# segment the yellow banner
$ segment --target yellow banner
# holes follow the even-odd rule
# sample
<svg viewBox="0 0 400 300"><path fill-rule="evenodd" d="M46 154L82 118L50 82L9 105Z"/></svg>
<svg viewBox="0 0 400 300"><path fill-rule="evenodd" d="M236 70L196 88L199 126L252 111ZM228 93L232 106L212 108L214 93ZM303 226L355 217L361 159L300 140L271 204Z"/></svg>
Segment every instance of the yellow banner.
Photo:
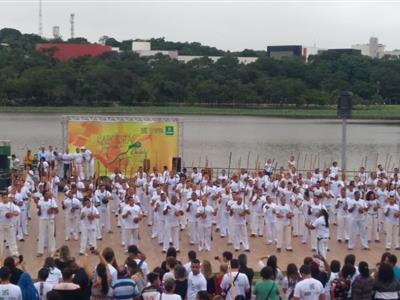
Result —
<svg viewBox="0 0 400 300"><path fill-rule="evenodd" d="M76 148L84 146L91 151L95 160L95 164L96 174L100 176L111 174L117 169L129 176L135 174L139 166L143 166L144 159L149 159L151 167L155 166L160 170L164 165L172 168L172 158L178 156L178 124L175 122L166 123L160 122L147 122L131 121L113 122L91 121L81 121L69 120L67 130L68 146L70 153L75 153Z"/></svg>

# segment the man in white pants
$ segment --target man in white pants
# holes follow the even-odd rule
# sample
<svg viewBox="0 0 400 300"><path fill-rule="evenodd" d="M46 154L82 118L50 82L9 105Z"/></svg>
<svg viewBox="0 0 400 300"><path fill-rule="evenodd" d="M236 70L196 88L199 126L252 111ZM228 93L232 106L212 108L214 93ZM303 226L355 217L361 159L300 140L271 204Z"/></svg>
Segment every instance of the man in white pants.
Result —
<svg viewBox="0 0 400 300"><path fill-rule="evenodd" d="M263 209L264 205L266 202L265 196L263 194L262 189L258 189L251 201L251 204L253 208L251 218L252 224L251 228L252 228L251 236L253 237L259 235L257 236L261 237L263 236L264 228L264 220Z"/></svg>
<svg viewBox="0 0 400 300"><path fill-rule="evenodd" d="M388 200L388 204L384 207L384 214L385 218L384 223L386 235L386 241L385 250L391 250L393 244L396 250L400 250L399 237L399 218L400 216L399 205L395 203L395 199L393 194L389 194Z"/></svg>
<svg viewBox="0 0 400 300"><path fill-rule="evenodd" d="M96 221L99 217L99 213L96 207L92 203L89 198L84 198L84 206L81 211L80 220L81 218L82 224L80 242L80 256L85 254L88 242L90 246L94 251L97 247L96 234Z"/></svg>
<svg viewBox="0 0 400 300"><path fill-rule="evenodd" d="M4 257L4 250L5 248L4 241L6 241L9 247L10 253L14 256L19 256L16 241L15 223L14 219L18 217L19 213L19 209L11 200L5 193L2 193L0 197L1 197L0 208L0 257Z"/></svg>
<svg viewBox="0 0 400 300"><path fill-rule="evenodd" d="M100 228L100 232L98 232L98 237L99 239L102 235L103 227L105 228L108 233L111 233L111 218L110 213L111 215L109 201L113 200L112 199L112 196L110 192L105 189L105 185L101 184L99 188L95 192L95 201L96 205L95 206L99 208L100 218L99 222Z"/></svg>
<svg viewBox="0 0 400 300"><path fill-rule="evenodd" d="M291 230L290 221L293 216L292 211L290 207L286 202L286 198L283 194L280 197L280 203L275 207L275 211L277 219L277 252L280 252L283 245L285 244L285 249L288 251L292 251L291 238Z"/></svg>
<svg viewBox="0 0 400 300"><path fill-rule="evenodd" d="M79 232L80 212L81 208L82 210L82 205L80 201L74 196L72 191L67 191L65 199L62 202L62 209L64 210L65 220L65 241L69 241L71 235L76 242L78 239Z"/></svg>
<svg viewBox="0 0 400 300"><path fill-rule="evenodd" d="M273 201L272 197L271 196L267 196L266 200L268 201L264 204L263 213L264 211L264 217L266 229L266 243L269 245L276 241L277 234L276 225L276 216L275 211L276 205Z"/></svg>
<svg viewBox="0 0 400 300"><path fill-rule="evenodd" d="M95 167L93 155L91 151L84 146L80 148L81 149L84 161L86 162L85 173L85 178L88 179L94 178L94 174L95 172L94 167Z"/></svg>
<svg viewBox="0 0 400 300"><path fill-rule="evenodd" d="M199 251L205 250L206 251L211 251L211 239L212 221L212 217L216 215L217 211L209 205L207 203L207 197L203 194L201 201L201 206L197 210L198 228L199 236L198 234L199 242Z"/></svg>
<svg viewBox="0 0 400 300"><path fill-rule="evenodd" d="M249 209L247 205L243 203L242 197L238 193L234 197L235 202L230 208L230 214L232 218L234 228L233 237L233 242L236 253L240 248L240 244L242 244L246 252L250 252L250 248L249 244L246 223L246 215L250 215Z"/></svg>
<svg viewBox="0 0 400 300"><path fill-rule="evenodd" d="M165 217L165 221L163 247L163 253L167 253L166 252L169 247L170 240L172 242L172 246L178 251L180 251L179 240L179 234L180 230L179 223L179 217L184 214L180 206L177 202L177 196L174 194L171 198L171 202L167 204L164 208L163 213Z"/></svg>
<svg viewBox="0 0 400 300"><path fill-rule="evenodd" d="M52 254L56 250L55 239L55 215L58 214L58 205L51 192L47 190L42 198L38 201L37 205L39 220L39 232L37 254L38 257L42 256L44 252L45 240L48 244L48 249Z"/></svg>
<svg viewBox="0 0 400 300"><path fill-rule="evenodd" d="M194 191L191 195L191 199L187 201L187 205L186 209L188 220L188 224L187 222L188 229L189 241L190 245L193 245L198 243L198 224L197 213L198 209L201 205L201 203L196 193Z"/></svg>
<svg viewBox="0 0 400 300"><path fill-rule="evenodd" d="M137 200L141 203L142 210L144 215L148 216L149 207L149 203L146 197L147 181L147 179L143 176L147 175L143 172L142 168L139 168L139 171L135 182L136 190L136 196Z"/></svg>
<svg viewBox="0 0 400 300"><path fill-rule="evenodd" d="M348 218L346 190L347 189L343 188L340 191L340 195L336 198L336 202L335 207L337 214L337 241L340 243L344 241L344 240L348 241L349 239L348 228L348 222L349 224Z"/></svg>
<svg viewBox="0 0 400 300"><path fill-rule="evenodd" d="M142 216L142 212L140 207L136 204L133 196L128 196L128 205L123 206L122 215L123 220L122 225L123 230L122 232L124 236L124 240L126 251L130 245L134 245L138 246L139 234L139 223Z"/></svg>
<svg viewBox="0 0 400 300"><path fill-rule="evenodd" d="M348 199L348 209L350 216L350 233L348 246L348 250L353 250L355 245L356 235L358 229L360 236L362 248L364 250L369 250L365 222L366 217L365 214L367 207L364 200L360 199L360 192L355 190L354 195L354 199Z"/></svg>
<svg viewBox="0 0 400 300"><path fill-rule="evenodd" d="M28 236L28 213L29 201L31 194L28 187L21 182L17 184L17 191L15 195L15 204L19 207L20 213L18 217L19 218L15 218L17 222L16 223L17 228L16 229L17 237L19 241L24 241L24 236Z"/></svg>
<svg viewBox="0 0 400 300"><path fill-rule="evenodd" d="M73 157L75 166L75 172L76 172L75 176L78 176L80 180L84 180L85 178L84 173L84 169L83 165L84 161L83 155L80 150L80 148L76 148L76 152Z"/></svg>

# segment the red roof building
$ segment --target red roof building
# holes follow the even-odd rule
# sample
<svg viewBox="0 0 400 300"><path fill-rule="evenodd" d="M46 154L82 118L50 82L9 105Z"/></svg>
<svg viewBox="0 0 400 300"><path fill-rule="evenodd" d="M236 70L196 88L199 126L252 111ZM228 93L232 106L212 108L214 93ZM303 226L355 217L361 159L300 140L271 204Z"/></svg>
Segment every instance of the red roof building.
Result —
<svg viewBox="0 0 400 300"><path fill-rule="evenodd" d="M46 49L55 49L54 58L65 62L72 59L88 55L94 57L104 53L112 51L112 48L109 46L97 44L79 44L57 43L40 43L36 45L36 51L42 51Z"/></svg>

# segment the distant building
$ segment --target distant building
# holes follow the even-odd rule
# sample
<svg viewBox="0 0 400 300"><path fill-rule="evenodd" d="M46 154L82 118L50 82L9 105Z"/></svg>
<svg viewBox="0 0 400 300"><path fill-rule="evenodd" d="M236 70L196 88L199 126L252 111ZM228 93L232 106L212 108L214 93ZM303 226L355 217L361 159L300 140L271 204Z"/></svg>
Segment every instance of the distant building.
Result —
<svg viewBox="0 0 400 300"><path fill-rule="evenodd" d="M284 57L296 56L300 56L299 57L303 55L302 50L302 46L300 45L280 45L278 46L268 46L267 49L267 54L268 56L276 59L280 59Z"/></svg>
<svg viewBox="0 0 400 300"><path fill-rule="evenodd" d="M398 56L396 57L400 56L400 49L393 49L395 50L385 51L384 53L385 57L386 55L389 56Z"/></svg>
<svg viewBox="0 0 400 300"><path fill-rule="evenodd" d="M210 56L200 55L196 56L188 55L179 55L178 50L152 50L151 46L151 42L144 40L137 39L137 40L132 41L132 51L136 53L140 56L153 56L159 54L163 55L168 56L173 59L175 59L184 63L188 63L190 61L204 57L208 57L210 59L214 62L218 61L222 56ZM239 63L248 64L256 61L259 57L237 57Z"/></svg>
<svg viewBox="0 0 400 300"><path fill-rule="evenodd" d="M348 48L340 48L336 49L331 49L321 50L317 53L320 54L325 52L330 53L344 54L353 55L361 55L361 50Z"/></svg>
<svg viewBox="0 0 400 300"><path fill-rule="evenodd" d="M385 45L378 43L378 38L376 37L370 37L369 42L368 44L356 44L351 46L353 47L351 48L360 50L362 55L368 56L374 58L381 58L383 57L385 53L384 54Z"/></svg>
<svg viewBox="0 0 400 300"><path fill-rule="evenodd" d="M103 53L112 51L112 47L104 45L96 44L79 44L57 43L40 43L36 45L36 50L43 52L47 50L54 49L54 58L64 62L72 59L88 55L94 57L103 54Z"/></svg>

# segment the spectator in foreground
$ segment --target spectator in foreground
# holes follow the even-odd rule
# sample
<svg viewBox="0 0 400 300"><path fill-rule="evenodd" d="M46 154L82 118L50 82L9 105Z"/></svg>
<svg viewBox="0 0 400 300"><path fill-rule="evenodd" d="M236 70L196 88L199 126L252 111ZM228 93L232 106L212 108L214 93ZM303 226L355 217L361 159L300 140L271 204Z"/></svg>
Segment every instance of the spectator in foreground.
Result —
<svg viewBox="0 0 400 300"><path fill-rule="evenodd" d="M21 276L19 280L18 285L20 287L22 294L22 299L25 300L37 300L39 299L39 295L33 284L33 282L31 277L28 272L24 272Z"/></svg>
<svg viewBox="0 0 400 300"><path fill-rule="evenodd" d="M302 280L296 284L294 292L293 300L325 300L325 295L323 286L321 282L311 277L311 269L309 265L303 265L300 269L300 273L302 277Z"/></svg>
<svg viewBox="0 0 400 300"><path fill-rule="evenodd" d="M22 299L22 293L20 287L14 284L10 283L11 273L8 267L4 267L0 268L0 295L8 295L10 299Z"/></svg>
<svg viewBox="0 0 400 300"><path fill-rule="evenodd" d="M356 300L368 300L372 298L374 282L374 279L370 276L369 267L368 263L361 261L359 264L358 269L360 274L356 276L352 284L352 288L351 299Z"/></svg>
<svg viewBox="0 0 400 300"><path fill-rule="evenodd" d="M280 299L279 294L279 288L277 284L276 284L274 280L273 269L270 267L264 267L261 271L261 273L262 281L256 283L254 293L256 297L257 300L278 300Z"/></svg>
<svg viewBox="0 0 400 300"><path fill-rule="evenodd" d="M186 275L186 269L184 266L178 265L175 268L175 293L179 295L183 299L181 300L185 300L186 298L188 286L188 281Z"/></svg>
<svg viewBox="0 0 400 300"><path fill-rule="evenodd" d="M375 283L373 288L374 292L373 299L379 300L382 299L390 300L399 299L400 283L395 279L394 274L392 267L389 264L383 263L379 267L379 269Z"/></svg>
<svg viewBox="0 0 400 300"><path fill-rule="evenodd" d="M118 268L118 279L114 282L109 290L109 295L112 299L127 300L132 300L137 296L139 295L139 291L137 290L136 283L131 279L129 274L125 266Z"/></svg>
<svg viewBox="0 0 400 300"><path fill-rule="evenodd" d="M72 282L73 272L74 271L70 268L66 268L63 270L62 277L62 282L57 284L54 286L53 290L58 292L58 293L61 297L62 300L70 300L81 299L82 297L82 293L79 285L76 284Z"/></svg>
<svg viewBox="0 0 400 300"><path fill-rule="evenodd" d="M39 270L38 275L38 280L35 284L34 282L34 286L38 293L39 297L40 300L47 300L46 294L53 289L53 285L50 284L46 282L46 281L48 277L49 273L48 269L44 268L43 268Z"/></svg>
<svg viewBox="0 0 400 300"><path fill-rule="evenodd" d="M171 278L167 278L164 283L164 287L165 291L162 296L162 299L167 300L182 300L181 296L177 294L174 293L175 289L175 280Z"/></svg>

